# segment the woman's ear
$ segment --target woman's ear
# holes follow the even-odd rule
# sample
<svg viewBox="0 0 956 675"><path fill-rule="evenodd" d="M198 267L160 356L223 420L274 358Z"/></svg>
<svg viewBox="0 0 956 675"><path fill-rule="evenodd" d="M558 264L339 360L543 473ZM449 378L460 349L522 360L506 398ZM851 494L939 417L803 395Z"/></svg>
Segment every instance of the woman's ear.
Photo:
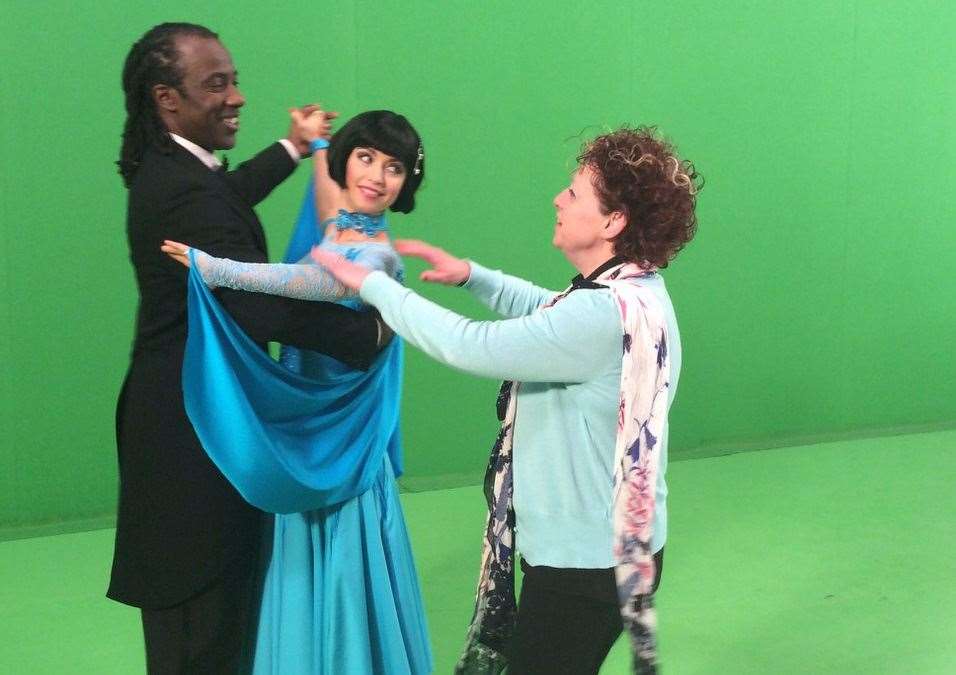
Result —
<svg viewBox="0 0 956 675"><path fill-rule="evenodd" d="M626 226L627 222L626 215L621 211L615 211L608 215L608 222L605 226L602 232L602 237L606 240L612 240L618 237Z"/></svg>

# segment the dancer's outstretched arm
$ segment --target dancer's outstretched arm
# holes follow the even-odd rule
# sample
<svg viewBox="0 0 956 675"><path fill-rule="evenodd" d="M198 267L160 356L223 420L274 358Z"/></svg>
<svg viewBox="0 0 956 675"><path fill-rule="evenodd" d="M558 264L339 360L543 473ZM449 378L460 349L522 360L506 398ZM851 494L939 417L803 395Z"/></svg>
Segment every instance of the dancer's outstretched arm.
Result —
<svg viewBox="0 0 956 675"><path fill-rule="evenodd" d="M328 164L328 147L314 149L312 155L314 190L314 209L319 223L335 216L345 205L341 188L330 175ZM326 111L318 108L303 112L295 109L289 111L294 123L302 127L316 139L329 140L332 120L338 117L338 113Z"/></svg>
<svg viewBox="0 0 956 675"><path fill-rule="evenodd" d="M257 292L305 300L324 301L334 301L357 294L339 282L323 268L313 264L307 257L299 264L246 263L212 256L193 248L193 258L204 281L209 288L225 287L237 290ZM354 262L370 270L381 270L393 277L400 260L392 248L385 245L369 245L359 250ZM171 257L186 266L190 266L189 247L178 242L166 241L161 249Z"/></svg>

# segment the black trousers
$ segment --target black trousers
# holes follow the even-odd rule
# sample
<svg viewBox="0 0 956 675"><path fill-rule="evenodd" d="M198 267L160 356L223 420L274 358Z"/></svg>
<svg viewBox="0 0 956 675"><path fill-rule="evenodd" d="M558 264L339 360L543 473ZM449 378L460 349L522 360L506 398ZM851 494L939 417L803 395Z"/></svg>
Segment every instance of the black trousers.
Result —
<svg viewBox="0 0 956 675"><path fill-rule="evenodd" d="M258 614L258 585L255 564L245 564L234 568L201 593L178 605L162 609L141 609L146 651L147 672L151 675L231 675L246 672L251 662L252 629Z"/></svg>
<svg viewBox="0 0 956 675"><path fill-rule="evenodd" d="M524 575L518 606L516 630L509 647L507 675L596 675L611 648L623 629L613 569L567 569L527 565L522 559L521 566ZM654 556L657 570L653 590L659 586L663 564L663 549Z"/></svg>

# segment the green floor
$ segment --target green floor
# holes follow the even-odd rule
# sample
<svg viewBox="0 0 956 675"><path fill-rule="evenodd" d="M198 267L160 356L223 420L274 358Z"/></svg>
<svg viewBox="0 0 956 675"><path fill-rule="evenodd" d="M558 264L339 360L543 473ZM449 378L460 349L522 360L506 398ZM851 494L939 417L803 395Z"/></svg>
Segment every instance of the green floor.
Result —
<svg viewBox="0 0 956 675"><path fill-rule="evenodd" d="M658 602L662 664L664 674L943 674L956 673L956 431L771 450L674 463L670 466L670 532L664 576ZM143 661L137 611L103 599L112 545L112 530L0 542L0 673L142 673ZM403 495L428 611L437 673L450 673L470 614L483 515L478 487ZM627 673L627 656L619 642L601 673Z"/></svg>

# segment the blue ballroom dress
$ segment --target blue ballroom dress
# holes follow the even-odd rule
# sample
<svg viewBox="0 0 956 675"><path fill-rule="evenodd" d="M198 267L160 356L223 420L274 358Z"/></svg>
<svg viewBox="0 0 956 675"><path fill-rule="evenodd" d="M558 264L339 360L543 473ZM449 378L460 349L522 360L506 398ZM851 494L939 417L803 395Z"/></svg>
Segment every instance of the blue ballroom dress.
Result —
<svg viewBox="0 0 956 675"><path fill-rule="evenodd" d="M252 265L217 259L193 251L189 283L189 331L183 377L187 411L209 456L250 503L276 514L268 566L265 572L252 671L256 675L300 675L425 674L433 668L420 590L395 478L402 471L398 416L403 344L396 336L367 372L356 371L323 354L284 347L279 364L258 348L218 304L199 271L197 257L225 264L233 287L277 293L305 268L314 277L325 273L315 265ZM401 261L390 246L379 244L339 245L322 241L321 246L401 278ZM319 231L312 222L305 225L301 224L285 258L298 260L311 244L307 233ZM335 282L328 277L308 291L312 300L330 299ZM361 300L353 298L339 301L362 310Z"/></svg>

